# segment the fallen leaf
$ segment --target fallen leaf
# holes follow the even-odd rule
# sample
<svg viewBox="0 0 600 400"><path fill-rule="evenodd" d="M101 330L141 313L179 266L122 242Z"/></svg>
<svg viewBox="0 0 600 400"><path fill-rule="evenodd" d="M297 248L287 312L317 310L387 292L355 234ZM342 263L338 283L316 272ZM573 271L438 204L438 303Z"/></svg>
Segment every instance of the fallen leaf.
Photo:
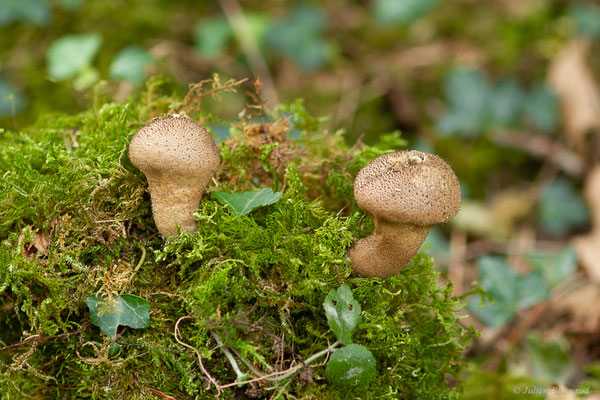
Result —
<svg viewBox="0 0 600 400"><path fill-rule="evenodd" d="M572 241L573 245L577 252L580 262L587 272L589 277L594 281L600 282L600 164L595 166L588 175L585 185L585 195L590 211L592 223L592 231L587 235L575 237Z"/></svg>
<svg viewBox="0 0 600 400"><path fill-rule="evenodd" d="M575 394L573 390L571 390L561 383L557 385L551 385L547 390L547 400L577 400L577 396Z"/></svg>
<svg viewBox="0 0 600 400"><path fill-rule="evenodd" d="M559 96L562 114L569 144L581 152L585 149L584 138L586 133L600 129L600 98L595 80L587 62L590 44L586 39L576 39L569 42L552 63L549 70L548 80L550 85Z"/></svg>
<svg viewBox="0 0 600 400"><path fill-rule="evenodd" d="M596 283L588 282L581 286L553 300L552 308L560 312L568 313L570 316L569 330L574 332L591 333L596 333L600 328L600 308L596 306L600 303L600 286Z"/></svg>

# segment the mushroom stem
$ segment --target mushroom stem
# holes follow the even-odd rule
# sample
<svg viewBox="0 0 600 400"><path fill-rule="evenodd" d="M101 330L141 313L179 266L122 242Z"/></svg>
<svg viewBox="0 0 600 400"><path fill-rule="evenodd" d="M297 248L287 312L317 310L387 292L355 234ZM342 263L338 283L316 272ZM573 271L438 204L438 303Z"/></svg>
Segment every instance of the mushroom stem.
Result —
<svg viewBox="0 0 600 400"><path fill-rule="evenodd" d="M198 207L206 184L198 184L194 185L184 184L178 179L169 179L162 177L148 178L149 188L151 199L153 216L157 227L163 237L168 237L177 234L177 226L181 231L194 232L198 229L193 213Z"/></svg>
<svg viewBox="0 0 600 400"><path fill-rule="evenodd" d="M397 274L405 265L409 263L418 250L430 231L431 225L422 226L404 223L397 223L382 219L374 219L375 227L373 233L369 236L360 240L349 250L348 254L354 270L361 275L369 277L377 277L386 278Z"/></svg>

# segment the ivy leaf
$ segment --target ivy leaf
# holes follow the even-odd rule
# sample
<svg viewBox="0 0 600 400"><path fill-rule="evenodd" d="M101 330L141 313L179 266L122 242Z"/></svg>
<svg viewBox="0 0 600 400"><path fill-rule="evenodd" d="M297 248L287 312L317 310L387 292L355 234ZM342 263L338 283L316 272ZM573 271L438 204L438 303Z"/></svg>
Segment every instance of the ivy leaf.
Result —
<svg viewBox="0 0 600 400"><path fill-rule="evenodd" d="M0 6L0 27L5 26L12 22L22 22L40 26L47 25L51 17L51 10L46 1L44 0L29 0L25 1L21 0L2 0Z"/></svg>
<svg viewBox="0 0 600 400"><path fill-rule="evenodd" d="M519 308L526 308L538 303L548 298L549 296L549 290L548 285L544 279L543 275L538 271L533 271L519 277L517 284L517 297L518 301L517 306Z"/></svg>
<svg viewBox="0 0 600 400"><path fill-rule="evenodd" d="M486 300L482 302L481 296L475 295L469 302L467 308L489 326L500 326L511 320L515 315L518 309L528 307L548 298L549 294L548 285L539 271L534 271L524 275L518 275L502 257L484 256L479 259L478 267L481 284L491 298L493 302Z"/></svg>
<svg viewBox="0 0 600 400"><path fill-rule="evenodd" d="M6 116L11 115L12 111L18 112L21 110L25 102L24 95L10 82L0 77L0 118Z"/></svg>
<svg viewBox="0 0 600 400"><path fill-rule="evenodd" d="M85 34L83 35L69 35L61 37L52 43L47 52L48 71L48 75L52 78L58 81L64 81L75 77L91 66L91 63L99 48L102 42L101 36L97 34Z"/></svg>
<svg viewBox="0 0 600 400"><path fill-rule="evenodd" d="M324 306L329 326L342 344L348 344L352 343L351 334L354 330L360 321L361 315L361 308L358 302L354 299L350 288L346 285L342 285L336 290L331 290L326 297L324 302Z"/></svg>
<svg viewBox="0 0 600 400"><path fill-rule="evenodd" d="M137 84L141 84L145 81L144 72L144 68L152 62L154 58L150 53L140 46L132 45L125 48L118 53L117 54L112 61L109 70L109 74L112 78L131 82Z"/></svg>
<svg viewBox="0 0 600 400"><path fill-rule="evenodd" d="M375 0L373 4L373 13L376 21L383 25L397 24L404 25L408 25L416 21L427 14L430 11L439 3L439 0Z"/></svg>
<svg viewBox="0 0 600 400"><path fill-rule="evenodd" d="M447 114L440 119L437 124L438 131L446 136L458 136L475 137L481 134L487 123L489 116L488 103L492 94L492 90L484 75L479 70L475 70L460 68L452 70L445 78L444 83L444 89L450 108Z"/></svg>
<svg viewBox="0 0 600 400"><path fill-rule="evenodd" d="M539 332L535 332L527 335L527 347L529 355L529 359L532 369L533 374L536 378L541 379L547 382L566 382L572 377L574 370L574 364L568 342L563 337L559 336L555 339L550 341L545 341Z"/></svg>
<svg viewBox="0 0 600 400"><path fill-rule="evenodd" d="M571 247L566 247L557 252L548 254L547 252L534 252L527 254L527 258L535 270L541 273L550 287L554 287L569 278L575 271L577 267L577 254Z"/></svg>
<svg viewBox="0 0 600 400"><path fill-rule="evenodd" d="M587 37L594 38L600 37L600 6L590 2L576 2L571 7L570 12L570 16L575 23L575 26L579 34Z"/></svg>
<svg viewBox="0 0 600 400"><path fill-rule="evenodd" d="M116 339L117 329L119 325L129 326L135 329L145 328L149 326L149 314L150 306L147 301L135 295L128 294L117 296L113 296L112 298L92 295L87 298L86 302L90 311L90 317L92 324L97 326L111 339Z"/></svg>
<svg viewBox="0 0 600 400"><path fill-rule="evenodd" d="M559 122L558 117L559 113L558 108L558 97L550 88L543 84L539 84L531 90L524 104L525 118L537 129L545 133L553 131L557 127Z"/></svg>
<svg viewBox="0 0 600 400"><path fill-rule="evenodd" d="M515 79L511 78L504 78L493 88L493 95L491 96L489 105L492 123L501 127L511 126L516 124L519 119L524 100L525 94Z"/></svg>
<svg viewBox="0 0 600 400"><path fill-rule="evenodd" d="M588 222L588 212L585 204L581 197L577 194L569 181L563 178L559 178L546 187L542 193L538 209L538 213L542 227L546 231L554 235L561 235L565 234L572 228L578 227Z"/></svg>
<svg viewBox="0 0 600 400"><path fill-rule="evenodd" d="M208 57L216 57L223 54L226 49L229 42L233 35L230 25L225 17L220 17L218 18L202 19L197 22L194 30L195 46L196 50L203 56Z"/></svg>
<svg viewBox="0 0 600 400"><path fill-rule="evenodd" d="M265 188L255 191L249 191L237 193L211 192L211 198L217 200L223 204L234 214L239 215L243 215L247 214L256 208L276 203L280 198L282 194L281 192L274 192L269 188Z"/></svg>
<svg viewBox="0 0 600 400"><path fill-rule="evenodd" d="M361 345L355 344L350 344L333 352L327 364L326 371L329 380L333 383L342 386L365 386L370 383L376 371L376 361L372 354L368 349Z"/></svg>
<svg viewBox="0 0 600 400"><path fill-rule="evenodd" d="M284 20L273 24L264 36L265 44L281 54L290 58L303 70L314 70L324 65L329 55L329 47L323 36L323 32L325 24L325 16L323 12L320 8L307 4L297 4L293 8L289 16Z"/></svg>

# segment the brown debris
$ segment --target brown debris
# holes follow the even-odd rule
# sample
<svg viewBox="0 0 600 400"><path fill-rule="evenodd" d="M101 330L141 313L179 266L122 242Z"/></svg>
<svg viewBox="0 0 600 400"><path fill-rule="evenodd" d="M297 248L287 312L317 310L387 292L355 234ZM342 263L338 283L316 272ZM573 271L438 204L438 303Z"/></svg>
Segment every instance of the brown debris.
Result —
<svg viewBox="0 0 600 400"><path fill-rule="evenodd" d="M590 278L596 282L600 282L600 164L595 166L586 179L585 196L588 203L591 215L592 225L592 231L586 235L576 237L571 241L578 254L581 264L586 270Z"/></svg>
<svg viewBox="0 0 600 400"><path fill-rule="evenodd" d="M551 86L559 95L561 104L561 111L569 144L581 154L585 149L585 135L591 131L597 132L600 128L600 97L597 84L587 62L590 45L588 41L581 39L574 39L568 43L551 65L549 72L548 79Z"/></svg>

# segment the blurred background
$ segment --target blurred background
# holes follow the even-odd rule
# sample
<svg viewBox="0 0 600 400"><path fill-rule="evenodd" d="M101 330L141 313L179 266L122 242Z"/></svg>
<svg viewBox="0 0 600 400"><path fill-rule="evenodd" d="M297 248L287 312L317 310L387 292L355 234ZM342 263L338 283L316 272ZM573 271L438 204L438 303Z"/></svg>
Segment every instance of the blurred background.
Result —
<svg viewBox="0 0 600 400"><path fill-rule="evenodd" d="M168 90L183 97L191 84L220 75L221 79L260 78L264 100L269 107L303 98L311 114L327 118L324 127L330 131L345 130L347 143L376 143L382 134L400 130L411 148L438 153L452 165L463 185L463 209L451 224L433 230L425 247L459 295L473 290L475 280L485 291L469 297L465 323L473 323L483 335L469 350L464 398L523 398L513 387L524 382L540 388L562 384L558 400L575 398L569 388L590 399L600 390L600 102L597 82L600 77L600 1L499 0L414 0L326 1L238 0L200 1L144 0L0 0L0 146L3 131L23 129L41 116L63 113L73 114L92 107L95 95L121 102L140 93L148 79L163 79ZM235 120L247 100L244 94L230 93L220 102L202 104L221 119ZM528 394L529 398L544 398L543 393Z"/></svg>

